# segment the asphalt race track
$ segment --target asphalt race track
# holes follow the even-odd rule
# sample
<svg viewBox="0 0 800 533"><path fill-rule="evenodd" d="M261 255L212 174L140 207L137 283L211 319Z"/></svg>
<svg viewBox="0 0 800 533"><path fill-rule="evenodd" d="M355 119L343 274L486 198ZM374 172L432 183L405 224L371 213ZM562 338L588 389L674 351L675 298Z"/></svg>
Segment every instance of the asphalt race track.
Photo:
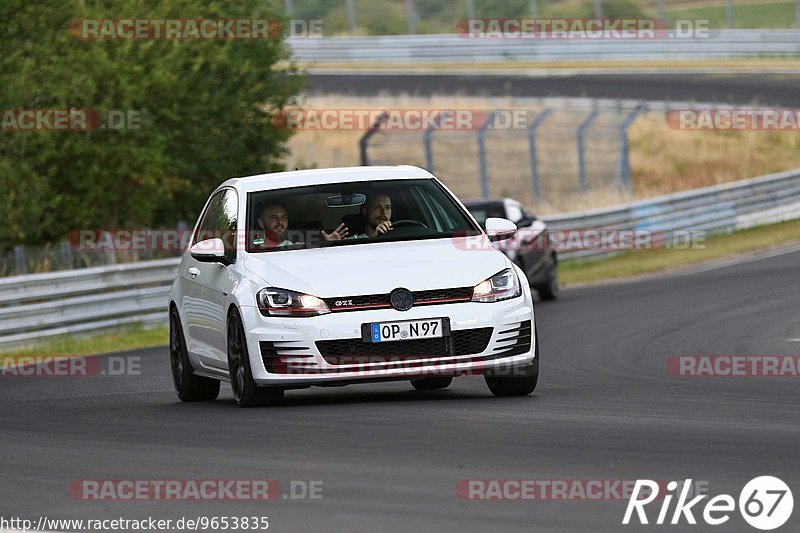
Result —
<svg viewBox="0 0 800 533"><path fill-rule="evenodd" d="M541 385L530 398L493 399L481 377L460 378L446 391L416 392L405 382L289 392L281 408L241 409L234 404L227 383L220 400L205 404L181 404L172 391L165 348L125 354L127 358L141 357L141 374L122 377L0 378L0 450L4 466L0 474L0 516L36 518L172 518L206 516L269 516L270 531L638 531L642 526L620 526L627 501L464 501L455 495L457 481L471 479L627 480L639 478L707 481L710 494L738 494L749 479L765 474L781 477L800 497L800 419L797 377L695 378L669 376L664 367L669 355L799 355L798 305L800 253L796 252L710 271L641 282L567 289L559 302L536 305L543 363ZM83 501L69 496L69 484L82 479L276 479L286 488L291 480L323 481L323 499L262 502ZM726 526L661 526L666 531L753 531L737 513ZM781 531L797 531L798 510Z"/></svg>
<svg viewBox="0 0 800 533"><path fill-rule="evenodd" d="M603 74L572 74L553 76L500 75L418 74L325 74L315 73L308 76L308 93L313 94L335 93L368 96L380 94L405 94L425 96L436 94L460 94L482 96L546 97L550 96L708 102L800 107L800 74L748 74L662 73L622 73Z"/></svg>

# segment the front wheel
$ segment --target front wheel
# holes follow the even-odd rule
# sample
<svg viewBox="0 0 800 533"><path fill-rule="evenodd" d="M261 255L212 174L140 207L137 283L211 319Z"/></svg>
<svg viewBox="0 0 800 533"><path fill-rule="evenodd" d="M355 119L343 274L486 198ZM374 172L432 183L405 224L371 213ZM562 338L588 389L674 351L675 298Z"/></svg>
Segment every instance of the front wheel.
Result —
<svg viewBox="0 0 800 533"><path fill-rule="evenodd" d="M217 398L220 388L220 384L218 380L195 375L189 359L181 324L177 309L173 308L170 313L170 354L171 372L174 388L179 398L184 402L197 401L210 401Z"/></svg>
<svg viewBox="0 0 800 533"><path fill-rule="evenodd" d="M541 299L549 301L556 300L558 296L558 284L557 267L554 265L547 274L547 280L543 283L534 287L534 288Z"/></svg>
<svg viewBox="0 0 800 533"><path fill-rule="evenodd" d="M232 390L237 404L242 407L251 407L281 404L285 392L281 389L258 387L253 378L244 329L237 311L232 311L228 323L227 346L229 369Z"/></svg>
<svg viewBox="0 0 800 533"><path fill-rule="evenodd" d="M494 396L524 396L532 393L535 389L538 383L539 373L539 349L538 332L535 328L535 357L531 364L521 367L517 367L497 371L493 370L487 370L484 376L488 387Z"/></svg>

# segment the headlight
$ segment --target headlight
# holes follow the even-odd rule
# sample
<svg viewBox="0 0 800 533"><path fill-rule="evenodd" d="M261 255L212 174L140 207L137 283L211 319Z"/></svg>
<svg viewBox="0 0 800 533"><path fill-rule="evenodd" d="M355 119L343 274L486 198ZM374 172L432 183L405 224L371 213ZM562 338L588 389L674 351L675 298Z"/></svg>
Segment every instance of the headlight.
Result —
<svg viewBox="0 0 800 533"><path fill-rule="evenodd" d="M262 315L267 316L285 316L300 317L315 316L330 313L330 310L323 300L318 297L284 289L270 287L261 290L257 293L256 298L259 309Z"/></svg>
<svg viewBox="0 0 800 533"><path fill-rule="evenodd" d="M521 287L516 273L511 269L507 269L485 280L474 287L472 301L477 302L496 302L516 297L521 294Z"/></svg>

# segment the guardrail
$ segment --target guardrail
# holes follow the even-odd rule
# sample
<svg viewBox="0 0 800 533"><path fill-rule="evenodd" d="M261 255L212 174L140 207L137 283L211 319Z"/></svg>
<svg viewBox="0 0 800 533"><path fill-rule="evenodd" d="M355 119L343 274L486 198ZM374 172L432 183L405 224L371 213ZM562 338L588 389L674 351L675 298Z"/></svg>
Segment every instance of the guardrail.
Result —
<svg viewBox="0 0 800 533"><path fill-rule="evenodd" d="M800 168L790 171L638 201L623 206L543 217L550 229L563 230L591 229L596 230L652 230L662 232L669 244L672 233L682 230L704 231L709 234L728 233L741 229L800 218ZM561 252L560 257L565 260L596 258L617 253L617 251L597 248Z"/></svg>
<svg viewBox="0 0 800 533"><path fill-rule="evenodd" d="M167 299L170 285L174 279L179 257L160 260L97 267L75 270L0 278L0 347L19 346L65 334L102 331L132 324L165 324L167 319Z"/></svg>
<svg viewBox="0 0 800 533"><path fill-rule="evenodd" d="M0 348L23 345L63 334L101 331L135 323L150 324L167 324L167 293L175 274L179 258L89 268L78 270L0 278ZM667 233L678 230L704 230L709 233L722 233L770 223L800 218L800 168L791 171L639 201L618 207L543 217L551 229L616 229L659 230ZM614 252L606 250L578 250L561 253L561 260L596 258Z"/></svg>
<svg viewBox="0 0 800 533"><path fill-rule="evenodd" d="M348 64L366 63L383 64L531 61L689 59L758 56L791 56L800 54L800 32L796 30L760 30L732 29L715 31L708 37L674 37L673 33L663 38L631 40L617 39L490 39L468 38L453 34L309 38L287 38L295 61Z"/></svg>

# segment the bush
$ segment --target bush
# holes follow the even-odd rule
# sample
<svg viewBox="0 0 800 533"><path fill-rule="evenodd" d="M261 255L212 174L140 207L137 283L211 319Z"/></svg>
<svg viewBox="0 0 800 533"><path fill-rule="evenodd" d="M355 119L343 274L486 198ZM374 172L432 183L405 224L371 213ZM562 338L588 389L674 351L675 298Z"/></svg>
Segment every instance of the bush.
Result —
<svg viewBox="0 0 800 533"><path fill-rule="evenodd" d="M80 132L40 131L0 132L0 186L3 192L0 250L19 244L38 244L63 238L70 230L87 228L146 227L171 226L181 219L193 222L210 191L226 178L277 170L289 133L274 126L270 120L275 111L293 103L303 83L299 73L287 63L290 55L281 38L254 40L82 40L69 33L69 21L80 18L275 18L279 14L264 0L207 3L200 0L177 0L167 3L120 0L113 2L3 0L0 12L4 23L0 27L0 109L94 109L102 116L109 111L133 112L141 117L140 129Z"/></svg>

